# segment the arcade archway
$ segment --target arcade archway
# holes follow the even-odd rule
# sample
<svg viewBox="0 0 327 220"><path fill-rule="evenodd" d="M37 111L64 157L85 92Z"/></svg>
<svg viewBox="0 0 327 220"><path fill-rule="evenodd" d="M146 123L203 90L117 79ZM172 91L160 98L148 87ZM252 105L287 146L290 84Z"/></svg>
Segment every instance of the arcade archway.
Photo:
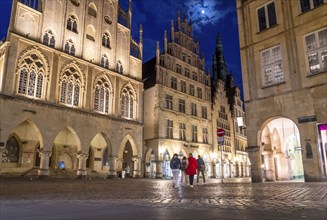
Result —
<svg viewBox="0 0 327 220"><path fill-rule="evenodd" d="M264 181L282 181L289 180L304 181L304 175L302 159L302 154L300 142L300 135L299 130L296 124L291 120L287 118L281 117L277 117L269 120L264 123L262 127L261 134L259 134L259 138L261 143L262 167L262 172Z"/></svg>

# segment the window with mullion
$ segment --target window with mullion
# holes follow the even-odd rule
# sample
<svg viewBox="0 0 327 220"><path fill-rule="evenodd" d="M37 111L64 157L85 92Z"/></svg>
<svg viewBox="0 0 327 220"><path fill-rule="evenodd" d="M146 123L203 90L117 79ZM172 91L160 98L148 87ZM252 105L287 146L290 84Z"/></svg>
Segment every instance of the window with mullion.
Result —
<svg viewBox="0 0 327 220"><path fill-rule="evenodd" d="M180 91L184 93L186 93L186 82L184 81L180 81Z"/></svg>
<svg viewBox="0 0 327 220"><path fill-rule="evenodd" d="M185 113L185 100L179 99L179 112Z"/></svg>
<svg viewBox="0 0 327 220"><path fill-rule="evenodd" d="M190 87L190 95L194 96L194 85L190 85L189 89Z"/></svg>
<svg viewBox="0 0 327 220"><path fill-rule="evenodd" d="M321 72L327 71L327 28L324 29L320 30L319 30L309 34L305 36L305 40L307 57L309 68L309 74L313 74Z"/></svg>
<svg viewBox="0 0 327 220"><path fill-rule="evenodd" d="M167 127L166 134L166 138L173 138L173 121L168 119L167 120Z"/></svg>
<svg viewBox="0 0 327 220"><path fill-rule="evenodd" d="M166 95L165 100L166 98L166 108L171 109L173 109L173 99L171 95Z"/></svg>
<svg viewBox="0 0 327 220"><path fill-rule="evenodd" d="M323 4L327 2L326 0L300 0L300 2L301 12L303 13L308 11Z"/></svg>
<svg viewBox="0 0 327 220"><path fill-rule="evenodd" d="M177 88L177 78L173 77L171 77L171 88L176 90Z"/></svg>
<svg viewBox="0 0 327 220"><path fill-rule="evenodd" d="M197 126L193 125L192 126L192 142L197 142Z"/></svg>
<svg viewBox="0 0 327 220"><path fill-rule="evenodd" d="M191 103L191 113L193 116L197 116L197 107L195 103Z"/></svg>
<svg viewBox="0 0 327 220"><path fill-rule="evenodd" d="M203 136L203 143L207 144L208 142L208 129L207 128L203 128L202 130Z"/></svg>
<svg viewBox="0 0 327 220"><path fill-rule="evenodd" d="M275 3L273 2L271 2L257 9L258 22L259 26L259 31L262 31L275 25L276 24L277 24L276 14L275 7Z"/></svg>
<svg viewBox="0 0 327 220"><path fill-rule="evenodd" d="M207 108L203 106L202 107L202 118L207 119Z"/></svg>
<svg viewBox="0 0 327 220"><path fill-rule="evenodd" d="M180 133L179 131L180 136L180 140L186 140L185 132L186 128L185 123L180 123L179 125L179 129Z"/></svg>
<svg viewBox="0 0 327 220"><path fill-rule="evenodd" d="M269 86L283 82L284 82L284 73L281 55L280 45L273 47L265 50L261 52L261 61L262 69L263 81L263 85L264 87Z"/></svg>

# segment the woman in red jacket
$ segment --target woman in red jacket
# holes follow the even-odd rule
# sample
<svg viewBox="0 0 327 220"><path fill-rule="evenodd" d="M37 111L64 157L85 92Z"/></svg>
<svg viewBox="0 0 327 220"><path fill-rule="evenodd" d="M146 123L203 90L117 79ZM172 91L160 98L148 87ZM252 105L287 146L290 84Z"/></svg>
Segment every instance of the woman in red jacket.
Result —
<svg viewBox="0 0 327 220"><path fill-rule="evenodd" d="M186 169L186 173L189 177L190 183L190 187L193 187L193 184L194 176L197 172L198 164L196 159L194 158L193 157L192 153L189 153L188 161L188 165Z"/></svg>

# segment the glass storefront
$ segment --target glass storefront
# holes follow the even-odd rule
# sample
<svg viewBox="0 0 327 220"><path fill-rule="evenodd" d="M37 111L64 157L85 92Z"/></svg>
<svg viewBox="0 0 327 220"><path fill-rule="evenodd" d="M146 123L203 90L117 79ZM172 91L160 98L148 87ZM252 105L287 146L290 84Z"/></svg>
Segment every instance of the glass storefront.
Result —
<svg viewBox="0 0 327 220"><path fill-rule="evenodd" d="M320 155L321 158L320 158L322 166L322 176L326 178L327 176L327 123L322 123L324 124L318 124L318 140Z"/></svg>

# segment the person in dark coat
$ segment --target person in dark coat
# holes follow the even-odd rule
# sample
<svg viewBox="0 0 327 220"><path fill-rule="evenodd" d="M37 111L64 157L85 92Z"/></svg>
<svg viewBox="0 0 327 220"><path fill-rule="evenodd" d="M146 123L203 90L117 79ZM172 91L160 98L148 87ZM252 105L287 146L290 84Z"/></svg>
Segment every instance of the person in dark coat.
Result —
<svg viewBox="0 0 327 220"><path fill-rule="evenodd" d="M197 160L198 164L197 177L197 184L199 184L200 174L202 174L203 179L203 183L205 183L205 173L204 175L205 167L205 163L203 159L202 159L200 155L198 155L198 159Z"/></svg>
<svg viewBox="0 0 327 220"><path fill-rule="evenodd" d="M190 187L193 187L194 176L197 172L198 165L197 160L193 157L192 153L189 153L188 161L188 165L186 169L186 173L189 177L190 185Z"/></svg>
<svg viewBox="0 0 327 220"><path fill-rule="evenodd" d="M178 183L178 178L180 171L180 166L181 162L179 158L178 159L178 155L176 152L173 156L173 157L170 162L170 167L172 171L173 177L173 187L177 188L179 184Z"/></svg>

